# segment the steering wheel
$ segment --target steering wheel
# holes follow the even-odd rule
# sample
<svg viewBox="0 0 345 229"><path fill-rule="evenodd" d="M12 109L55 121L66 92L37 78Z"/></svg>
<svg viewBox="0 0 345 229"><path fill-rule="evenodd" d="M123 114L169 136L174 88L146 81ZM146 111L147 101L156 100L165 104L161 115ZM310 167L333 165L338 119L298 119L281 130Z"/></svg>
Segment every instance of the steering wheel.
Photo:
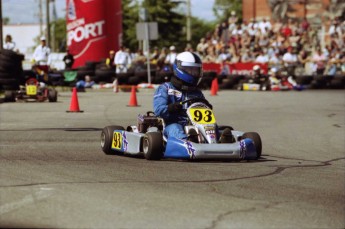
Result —
<svg viewBox="0 0 345 229"><path fill-rule="evenodd" d="M188 99L181 102L182 106L184 104L188 104L188 106L193 103L199 102L203 103L208 106L208 107L212 109L213 107L206 99L202 98L190 98L192 99Z"/></svg>

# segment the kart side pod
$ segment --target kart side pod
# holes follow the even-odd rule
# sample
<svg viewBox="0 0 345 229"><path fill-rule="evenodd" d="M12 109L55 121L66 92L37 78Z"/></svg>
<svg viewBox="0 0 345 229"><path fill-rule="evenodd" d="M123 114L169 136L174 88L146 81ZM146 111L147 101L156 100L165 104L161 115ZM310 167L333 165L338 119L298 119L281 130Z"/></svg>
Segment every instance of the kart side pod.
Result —
<svg viewBox="0 0 345 229"><path fill-rule="evenodd" d="M168 139L164 156L166 158L192 159L237 159L252 160L257 159L257 154L255 146L253 140L249 138L246 138L234 143L220 144L203 144L195 143L188 141L178 139L173 137Z"/></svg>

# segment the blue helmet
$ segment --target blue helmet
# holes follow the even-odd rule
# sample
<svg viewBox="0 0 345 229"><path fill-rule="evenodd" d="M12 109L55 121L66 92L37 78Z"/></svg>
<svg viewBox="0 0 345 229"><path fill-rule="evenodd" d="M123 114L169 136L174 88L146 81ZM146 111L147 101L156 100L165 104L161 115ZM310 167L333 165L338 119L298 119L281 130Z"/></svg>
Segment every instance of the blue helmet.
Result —
<svg viewBox="0 0 345 229"><path fill-rule="evenodd" d="M189 86L197 86L200 82L202 78L203 73L202 70L202 62L199 56L195 53L186 51L181 53L176 56L175 62L173 66L174 75L183 82L184 85Z"/></svg>

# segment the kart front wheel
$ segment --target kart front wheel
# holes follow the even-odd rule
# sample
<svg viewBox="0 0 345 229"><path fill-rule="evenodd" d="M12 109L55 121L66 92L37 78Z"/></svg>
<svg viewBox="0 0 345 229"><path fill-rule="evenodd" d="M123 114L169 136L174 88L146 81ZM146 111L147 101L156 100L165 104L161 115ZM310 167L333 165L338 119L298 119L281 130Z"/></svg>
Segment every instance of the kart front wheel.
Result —
<svg viewBox="0 0 345 229"><path fill-rule="evenodd" d="M125 129L121 126L107 126L105 127L104 127L101 133L101 146L102 150L105 154L110 155L119 154L119 153L111 148L113 137L114 130L123 130Z"/></svg>
<svg viewBox="0 0 345 229"><path fill-rule="evenodd" d="M144 157L148 160L158 160L162 158L163 156L163 152L164 148L163 143L163 137L161 133L159 132L150 132L146 133L143 139L142 148L144 153Z"/></svg>
<svg viewBox="0 0 345 229"><path fill-rule="evenodd" d="M262 145L261 138L258 133L254 132L247 132L243 134L242 139L249 138L252 140L253 140L256 150L257 154L257 159L261 157L262 149Z"/></svg>

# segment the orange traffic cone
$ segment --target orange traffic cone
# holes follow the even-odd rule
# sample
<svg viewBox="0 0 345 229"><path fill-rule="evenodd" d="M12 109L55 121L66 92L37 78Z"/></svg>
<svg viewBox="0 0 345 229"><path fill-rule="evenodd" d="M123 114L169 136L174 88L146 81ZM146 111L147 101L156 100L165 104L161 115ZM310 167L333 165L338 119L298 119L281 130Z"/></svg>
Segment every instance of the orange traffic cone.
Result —
<svg viewBox="0 0 345 229"><path fill-rule="evenodd" d="M133 107L140 106L137 104L136 91L136 86L132 86L131 88L131 92L129 104L127 106Z"/></svg>
<svg viewBox="0 0 345 229"><path fill-rule="evenodd" d="M67 112L84 112L80 110L79 107L78 99L77 94L77 89L75 86L72 91L72 96L70 106L70 110L66 111Z"/></svg>
<svg viewBox="0 0 345 229"><path fill-rule="evenodd" d="M218 81L217 77L212 80L211 89L211 96L213 96L217 95L218 89L219 89L218 82Z"/></svg>

